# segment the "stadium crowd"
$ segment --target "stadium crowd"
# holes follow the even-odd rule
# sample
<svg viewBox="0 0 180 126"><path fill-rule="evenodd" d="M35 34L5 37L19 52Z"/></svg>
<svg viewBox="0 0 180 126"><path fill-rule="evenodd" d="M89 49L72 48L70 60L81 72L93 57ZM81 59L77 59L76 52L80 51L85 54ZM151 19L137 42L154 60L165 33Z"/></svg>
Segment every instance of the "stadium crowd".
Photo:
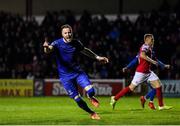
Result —
<svg viewBox="0 0 180 126"><path fill-rule="evenodd" d="M55 40L60 35L59 29L61 25L66 23L71 25L74 30L74 37L80 39L84 45L100 55L109 57L110 63L106 65L102 65L82 55L77 59L83 68L91 78L122 78L127 76L131 71L127 74L123 74L121 70L130 61L134 58L139 50L139 48L143 41L143 35L146 33L153 33L155 37L155 50L159 59L165 63L169 64L172 66L171 70L165 70L155 69L161 79L180 79L180 12L177 8L173 13L166 8L162 8L158 11L153 10L151 13L146 13L140 12L137 19L135 21L131 21L128 17L124 20L122 19L121 15L117 15L116 20L108 20L103 14L99 17L93 16L87 11L83 12L79 20L76 19L74 14L69 10L63 10L59 12L47 12L44 19L40 25L38 23L33 17L31 20L24 20L22 16L1 11L0 14L0 78L57 78L56 64L52 57L54 55L44 55L42 46L45 37L48 37L49 41Z"/></svg>

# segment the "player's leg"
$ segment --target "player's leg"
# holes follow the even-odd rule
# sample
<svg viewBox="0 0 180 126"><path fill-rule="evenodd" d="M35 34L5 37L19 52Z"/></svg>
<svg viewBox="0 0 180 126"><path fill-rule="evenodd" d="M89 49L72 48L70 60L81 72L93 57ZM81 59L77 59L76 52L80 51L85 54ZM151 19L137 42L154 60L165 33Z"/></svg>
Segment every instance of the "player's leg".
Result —
<svg viewBox="0 0 180 126"><path fill-rule="evenodd" d="M158 100L159 106L164 106L162 92L162 87L161 83L159 79L155 73L151 71L151 75L149 77L148 82L149 80L151 84L154 89L156 89L156 93Z"/></svg>
<svg viewBox="0 0 180 126"><path fill-rule="evenodd" d="M82 99L77 90L76 83L75 85L75 80L62 80L61 78L61 83L62 83L69 96L76 102L79 107L90 114L92 119L101 119L97 117L95 112L89 108L85 101Z"/></svg>
<svg viewBox="0 0 180 126"><path fill-rule="evenodd" d="M140 99L141 104L142 108L144 108L146 100L145 96L141 96Z"/></svg>
<svg viewBox="0 0 180 126"><path fill-rule="evenodd" d="M121 97L134 90L136 86L135 84L131 83L131 84L123 89L119 92L118 91L118 95L117 93L114 98L116 101L120 99Z"/></svg>
<svg viewBox="0 0 180 126"><path fill-rule="evenodd" d="M156 89L152 89L152 90L145 95L146 96L141 96L140 99L142 108L144 108L145 103L148 98L150 98L150 100L148 104L149 107L154 110L155 108L153 100L154 100L154 97L156 93Z"/></svg>
<svg viewBox="0 0 180 126"><path fill-rule="evenodd" d="M114 96L111 96L110 102L110 106L111 105L114 110L115 108L116 102L122 97L128 93L132 91L133 91L136 86L134 86L131 82L131 84L120 91Z"/></svg>
<svg viewBox="0 0 180 126"><path fill-rule="evenodd" d="M156 89L155 89L151 87L151 91L147 94L150 99L149 103L148 104L149 108L153 110L157 109L156 108L154 105L154 102L153 101L156 94Z"/></svg>
<svg viewBox="0 0 180 126"><path fill-rule="evenodd" d="M144 96L146 100L149 99L151 100L149 101L153 101L156 94L156 89L152 89Z"/></svg>
<svg viewBox="0 0 180 126"><path fill-rule="evenodd" d="M144 96L145 100L150 99L150 101L154 101L153 100L156 94L156 90L152 87L150 83L147 84L148 86L151 90Z"/></svg>
<svg viewBox="0 0 180 126"><path fill-rule="evenodd" d="M148 86L152 89L144 96L141 96L140 99L142 107L144 108L144 107L146 100L150 98L150 101L148 105L150 108L154 110L155 108L153 101L156 94L156 89L152 88L150 84L148 82Z"/></svg>
<svg viewBox="0 0 180 126"><path fill-rule="evenodd" d="M140 73L136 72L130 85L126 87L120 91L115 95L114 100L116 100L116 101L120 99L121 97L130 92L134 90L136 86L137 86L144 81L142 80L143 78L139 76L139 74Z"/></svg>
<svg viewBox="0 0 180 126"><path fill-rule="evenodd" d="M130 85L126 87L120 91L114 96L111 97L110 105L113 107L114 110L116 103L117 99L118 100L123 96L130 92L134 91L135 88L140 84L145 81L145 77L144 74L137 72L136 72Z"/></svg>
<svg viewBox="0 0 180 126"><path fill-rule="evenodd" d="M151 71L151 74L149 78L148 77L148 81L150 81L150 82L152 86L152 87L156 89L156 95L158 100L159 106L159 110L167 109L171 109L173 107L169 106L165 106L163 102L162 86L161 82L155 73Z"/></svg>
<svg viewBox="0 0 180 126"><path fill-rule="evenodd" d="M79 74L77 78L76 79L77 83L86 91L87 95L91 102L95 107L99 107L99 102L95 97L95 91L87 75L83 72L84 73Z"/></svg>

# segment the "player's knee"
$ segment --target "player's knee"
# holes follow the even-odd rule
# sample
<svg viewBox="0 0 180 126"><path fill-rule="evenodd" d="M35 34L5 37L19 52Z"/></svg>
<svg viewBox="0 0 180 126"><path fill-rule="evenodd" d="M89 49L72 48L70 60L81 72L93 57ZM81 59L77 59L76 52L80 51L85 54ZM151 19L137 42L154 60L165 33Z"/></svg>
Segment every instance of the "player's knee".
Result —
<svg viewBox="0 0 180 126"><path fill-rule="evenodd" d="M79 95L74 95L70 97L75 100L77 102L81 100L81 96Z"/></svg>
<svg viewBox="0 0 180 126"><path fill-rule="evenodd" d="M150 82L153 88L158 88L162 86L162 84L160 80L154 80L156 81L152 81Z"/></svg>
<svg viewBox="0 0 180 126"><path fill-rule="evenodd" d="M163 86L162 85L161 81L159 79L158 82L159 87Z"/></svg>
<svg viewBox="0 0 180 126"><path fill-rule="evenodd" d="M135 85L131 84L130 83L129 87L131 91L135 91L133 90L137 87Z"/></svg>
<svg viewBox="0 0 180 126"><path fill-rule="evenodd" d="M88 97L93 97L95 95L95 91L93 87L91 86L93 85L89 85L85 87L85 89L87 93Z"/></svg>

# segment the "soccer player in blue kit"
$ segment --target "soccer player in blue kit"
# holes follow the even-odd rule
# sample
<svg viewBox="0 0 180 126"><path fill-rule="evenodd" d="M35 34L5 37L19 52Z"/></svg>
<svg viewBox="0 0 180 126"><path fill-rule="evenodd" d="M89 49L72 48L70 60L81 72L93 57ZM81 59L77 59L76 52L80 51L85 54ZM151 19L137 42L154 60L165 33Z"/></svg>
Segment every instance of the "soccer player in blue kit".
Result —
<svg viewBox="0 0 180 126"><path fill-rule="evenodd" d="M44 49L44 52L48 54L49 53L53 52L55 54L59 75L60 80L65 89L70 97L73 98L80 108L89 113L92 120L93 119L99 120L100 116L95 112L88 107L86 103L81 97L77 89L77 84L81 86L86 92L88 97L93 105L98 108L99 104L98 100L94 97L95 93L94 89L88 77L84 71L80 68L80 66L76 60L76 55L78 55L78 53L81 53L100 62L105 64L109 62L108 58L99 56L93 52L89 49L83 46L83 45L79 40L73 39L73 33L72 28L70 25L66 24L62 26L61 27L61 32L62 38L58 39L49 44L46 39L43 45Z"/></svg>

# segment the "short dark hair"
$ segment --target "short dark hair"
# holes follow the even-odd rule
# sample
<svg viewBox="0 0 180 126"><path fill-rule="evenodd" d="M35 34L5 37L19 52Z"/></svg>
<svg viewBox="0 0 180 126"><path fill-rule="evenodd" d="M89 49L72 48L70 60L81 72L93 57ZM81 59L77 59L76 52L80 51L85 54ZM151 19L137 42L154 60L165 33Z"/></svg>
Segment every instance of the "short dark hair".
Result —
<svg viewBox="0 0 180 126"><path fill-rule="evenodd" d="M68 28L72 30L72 27L70 25L67 24L63 25L61 27L61 33L64 28Z"/></svg>
<svg viewBox="0 0 180 126"><path fill-rule="evenodd" d="M144 35L144 40L149 37L153 37L153 34L148 34L150 33Z"/></svg>

